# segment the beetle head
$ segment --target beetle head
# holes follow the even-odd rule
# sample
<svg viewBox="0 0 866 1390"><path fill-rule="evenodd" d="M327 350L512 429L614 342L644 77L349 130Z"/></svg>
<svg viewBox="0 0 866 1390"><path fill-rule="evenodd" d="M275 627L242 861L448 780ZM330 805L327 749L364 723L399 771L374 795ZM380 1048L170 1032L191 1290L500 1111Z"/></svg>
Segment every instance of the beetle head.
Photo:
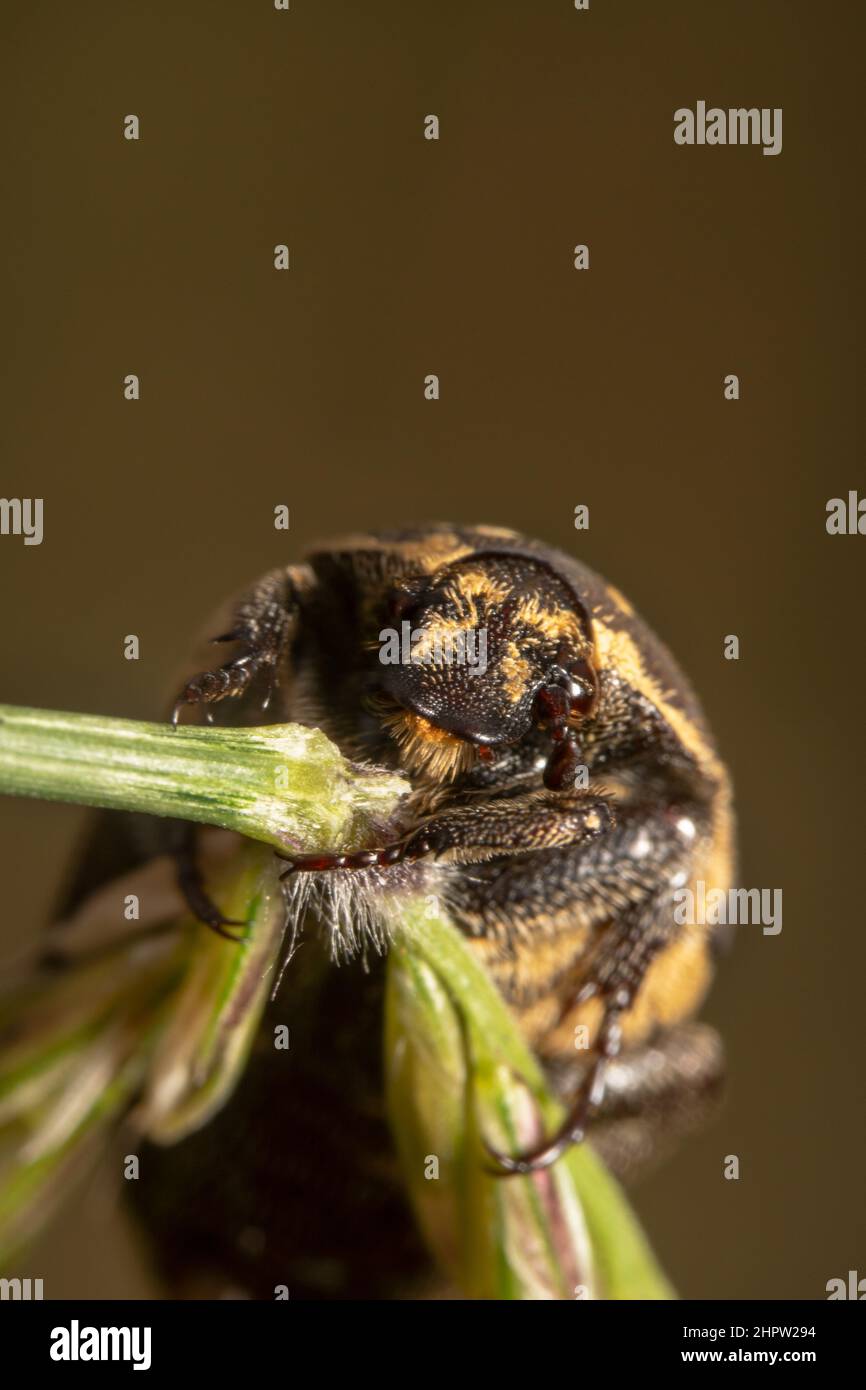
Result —
<svg viewBox="0 0 866 1390"><path fill-rule="evenodd" d="M597 682L592 662L592 638L588 616L569 587L543 563L518 555L469 556L428 577L409 581L392 593L389 615L393 626L382 631L396 636L400 660L383 660L380 687L394 710L387 721L402 747L408 764L437 776L455 776L479 758L491 758L497 746L517 743L536 727L546 730L554 745L545 770L545 784L558 789L567 786L579 761L574 732L576 725L593 713L597 700Z"/></svg>

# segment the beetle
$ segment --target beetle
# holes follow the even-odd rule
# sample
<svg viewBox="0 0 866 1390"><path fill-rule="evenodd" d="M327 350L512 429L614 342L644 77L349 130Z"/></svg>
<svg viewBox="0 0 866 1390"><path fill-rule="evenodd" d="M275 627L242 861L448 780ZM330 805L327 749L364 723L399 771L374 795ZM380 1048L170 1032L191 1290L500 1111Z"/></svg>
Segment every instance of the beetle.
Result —
<svg viewBox="0 0 866 1390"><path fill-rule="evenodd" d="M692 1020L709 986L718 939L712 926L677 924L672 894L701 880L726 890L735 869L731 784L695 696L673 657L619 591L576 559L502 527L442 524L349 537L315 548L302 563L270 571L234 603L219 642L230 645L223 662L206 666L184 681L171 716L248 723L296 721L322 729L351 760L401 771L412 788L390 819L373 826L369 844L330 853L286 855L288 905L304 901L301 882L315 883L326 935L300 968L302 1006L293 1008L293 1028L302 1041L293 1083L276 1074L266 1037L238 1094L210 1127L152 1162L147 1214L174 1271L211 1262L246 1288L279 1276L284 1267L243 1249L245 1233L268 1231L272 1249L280 1249L280 1229L295 1252L294 1284L332 1296L375 1295L369 1271L358 1273L375 1227L385 1289L420 1262L384 1155L390 1152L378 1099L381 972L374 957L361 971L351 921L375 920L391 900L411 891L438 895L503 995L569 1111L563 1127L527 1152L491 1155L504 1176L544 1169L588 1133L616 1172L628 1174L694 1120L718 1094L723 1066L717 1034ZM197 870L192 832L180 851L181 883L195 913L225 935L235 928L209 899ZM236 1240L218 1238L211 1217L216 1199L229 1211ZM409 660L384 659L390 635L410 631ZM470 636L484 642L485 662L442 659L441 652L473 652ZM330 1215L311 1217L327 1172ZM338 1251L339 1275L321 1269L322 1250ZM204 1155L224 1154L220 1172L205 1177ZM322 971L322 959L354 957L346 969ZM391 1258L383 1258L383 1227L393 1234Z"/></svg>

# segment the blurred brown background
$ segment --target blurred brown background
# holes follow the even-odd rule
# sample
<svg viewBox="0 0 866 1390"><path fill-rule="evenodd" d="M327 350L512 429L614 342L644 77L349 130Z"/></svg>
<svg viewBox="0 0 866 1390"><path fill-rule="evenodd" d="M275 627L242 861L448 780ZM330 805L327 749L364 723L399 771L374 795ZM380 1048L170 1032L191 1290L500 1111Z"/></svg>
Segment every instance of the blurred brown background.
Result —
<svg viewBox="0 0 866 1390"><path fill-rule="evenodd" d="M685 1297L822 1298L827 1279L866 1268L863 1199L861 808L863 649L860 597L866 539L825 534L825 502L865 483L859 447L853 289L863 245L853 197L862 176L859 6L791 0L603 3L578 14L569 0L291 3L174 0L140 6L7 2L2 17L3 298L2 495L45 498L45 543L0 537L2 701L150 718L208 611L232 589L326 534L435 518L507 524L577 552L624 590L684 660L737 781L744 885L784 889L784 931L774 938L744 927L705 1011L728 1040L731 1093L722 1119L637 1191L637 1206L672 1278ZM0 800L5 957L32 941L47 915L82 818L74 809ZM28 1261L53 1296L133 1293L150 1287L95 1181ZM672 112L697 103L784 108L784 149L676 147ZM122 638L140 634L142 660L123 660ZM423 400L423 376L440 374L441 401ZM275 504L290 505L291 532L273 531ZM141 375L141 401L123 400L125 374ZM741 400L723 400L723 376L740 374ZM590 271L572 269L575 243L589 243ZM721 657L726 633L741 637L740 662ZM438 144L421 138L428 112L442 120ZM590 532L573 531L573 508L590 505ZM291 271L272 268L277 242L290 245ZM740 1181L722 1179L723 1157L740 1155ZM121 137L128 113L142 121L138 144Z"/></svg>

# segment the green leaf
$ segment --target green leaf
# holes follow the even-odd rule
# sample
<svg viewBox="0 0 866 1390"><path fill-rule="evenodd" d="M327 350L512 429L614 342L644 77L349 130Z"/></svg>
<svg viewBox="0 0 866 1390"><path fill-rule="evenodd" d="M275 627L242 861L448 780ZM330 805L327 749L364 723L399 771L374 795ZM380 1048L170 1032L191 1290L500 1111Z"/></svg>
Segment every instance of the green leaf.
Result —
<svg viewBox="0 0 866 1390"><path fill-rule="evenodd" d="M188 969L173 999L170 1016L150 1062L144 1098L134 1117L149 1138L162 1143L173 1143L202 1126L225 1102L241 1078L266 1003L275 981L275 972L285 927L285 910L279 880L279 863L268 849L249 843L242 845L233 860L211 884L217 900L226 905L227 915L248 921L245 940L231 943L200 924L194 924Z"/></svg>
<svg viewBox="0 0 866 1390"><path fill-rule="evenodd" d="M507 1008L463 937L425 898L404 907L403 926L389 959L385 1043L388 1106L409 1195L429 1245L456 1286L470 1297L503 1299L624 1298L659 1299L673 1296L624 1197L587 1144L575 1147L549 1170L522 1177L495 1177L485 1145L518 1153L558 1124L562 1114ZM438 1160L437 1176L430 1176L433 1158Z"/></svg>

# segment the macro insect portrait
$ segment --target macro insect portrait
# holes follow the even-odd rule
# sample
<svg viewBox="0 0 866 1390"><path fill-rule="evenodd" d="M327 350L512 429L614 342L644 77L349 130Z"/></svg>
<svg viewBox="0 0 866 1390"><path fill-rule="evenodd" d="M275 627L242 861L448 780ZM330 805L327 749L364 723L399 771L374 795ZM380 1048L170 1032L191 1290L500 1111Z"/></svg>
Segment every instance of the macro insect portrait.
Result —
<svg viewBox="0 0 866 1390"><path fill-rule="evenodd" d="M399 1073L411 1042L400 1029L400 989L385 980L387 958L407 906L424 902L453 923L476 967L494 987L564 1112L550 1131L540 1110L509 1147L493 1140L479 1113L477 1144L464 1135L424 1159L449 1167L448 1187L474 1166L476 1183L549 1188L543 1173L588 1139L612 1171L628 1177L701 1119L719 1089L723 1059L717 1034L693 1019L710 982L720 931L676 916L675 896L705 882L726 893L733 871L733 832L730 782L685 675L622 594L575 559L503 527L436 524L329 541L295 565L271 571L227 607L209 644L210 662L183 681L161 740L182 749L191 726L286 727L323 734L363 784L374 769L399 779L400 792L346 841L305 850L284 831L276 841L279 893L271 877L267 928L255 930L256 908L225 908L203 866L204 836L194 822L104 812L42 953L42 971L74 984L109 944L94 939L94 895L113 891L136 905L122 959L127 974L138 951L155 953L156 978L121 1011L125 1042L116 1055L103 1037L101 1064L126 1062L132 1020L179 968L164 887L140 878L150 863L173 869L176 888L211 960L234 973L227 1021L221 989L205 1000L193 965L180 996L222 1010L223 1049L237 1054L239 1033L245 1065L206 1085L201 1052L186 1085L178 1079L190 1004L165 1005L156 1063L141 1061L124 1103L144 1091L142 1137L171 1143L148 1152L132 1189L165 1277L174 1293L267 1297L283 1281L295 1298L394 1296L432 1288L435 1271L418 1233L419 1224L435 1253L462 1245L452 1212L412 1210L385 1120L385 1092L399 1110ZM15 1007L6 1025L12 1057L40 1073L34 1042ZM492 1292L460 1257L439 1262L469 1292ZM275 963L259 936L283 953L268 1011L264 986ZM593 1256L568 1251L577 1278L589 1279ZM481 1063L470 1047L465 1060L471 1088ZM436 1083L458 1100L466 1080Z"/></svg>
<svg viewBox="0 0 866 1390"><path fill-rule="evenodd" d="M315 1319L354 1305L424 1303L444 1333L454 1304L561 1302L577 1349L612 1347L622 1374L699 1360L833 1363L852 1325L835 1303L866 1299L860 1014L866 938L858 931L864 489L854 348L864 6L841 0L830 17L802 0L698 6L682 0L437 0L293 0L28 3L0 7L3 163L8 210L0 232L5 354L0 558L0 1320L22 1365L106 1361L232 1381L332 1349Z"/></svg>

